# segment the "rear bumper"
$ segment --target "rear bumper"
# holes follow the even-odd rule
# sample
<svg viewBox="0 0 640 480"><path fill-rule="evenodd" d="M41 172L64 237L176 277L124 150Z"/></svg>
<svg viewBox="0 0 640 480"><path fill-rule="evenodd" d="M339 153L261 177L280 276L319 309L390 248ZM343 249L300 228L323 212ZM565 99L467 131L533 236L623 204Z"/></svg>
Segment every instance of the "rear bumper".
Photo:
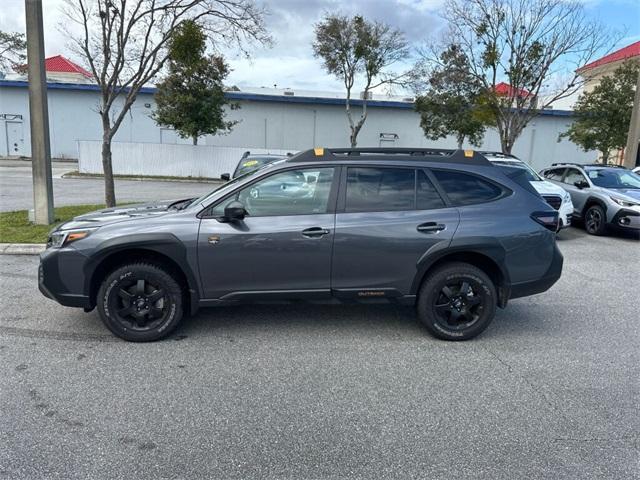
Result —
<svg viewBox="0 0 640 480"><path fill-rule="evenodd" d="M556 243L554 247L553 257L550 266L543 276L535 280L511 285L509 298L511 299L523 297L545 292L554 285L561 276L563 264L563 257Z"/></svg>
<svg viewBox="0 0 640 480"><path fill-rule="evenodd" d="M85 261L85 257L75 251L65 250L47 250L40 255L40 262L38 274L38 287L41 293L48 298L55 300L63 306L85 308L91 308L91 304L89 296L85 294L80 286L83 282L78 282L82 276L82 269L74 268L74 272L62 273L60 267L66 268L73 265L77 266Z"/></svg>

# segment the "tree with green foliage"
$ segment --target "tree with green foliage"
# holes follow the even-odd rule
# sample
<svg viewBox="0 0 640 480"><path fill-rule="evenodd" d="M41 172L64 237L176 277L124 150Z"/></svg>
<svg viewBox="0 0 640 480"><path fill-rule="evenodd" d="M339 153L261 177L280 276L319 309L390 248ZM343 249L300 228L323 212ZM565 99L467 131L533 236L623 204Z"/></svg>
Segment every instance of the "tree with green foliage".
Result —
<svg viewBox="0 0 640 480"><path fill-rule="evenodd" d="M182 138L192 138L195 146L200 135L209 134L214 135L221 132L229 132L236 122L225 120L226 115L225 106L230 105L225 97L223 82L230 70L221 56L206 56L206 37L201 27L194 21L184 21L175 31L169 46L169 54L168 75L157 85L156 108L152 116L157 123L175 129ZM230 108L236 108L232 103Z"/></svg>
<svg viewBox="0 0 640 480"><path fill-rule="evenodd" d="M607 163L611 151L624 148L627 141L627 134L632 113L636 86L640 67L640 62L631 60L624 63L611 74L603 77L598 84L591 91L581 94L574 107L574 114L578 117L567 131L561 134L558 140L566 137L578 145L585 151L597 150L602 153L603 163Z"/></svg>
<svg viewBox="0 0 640 480"><path fill-rule="evenodd" d="M393 64L406 58L410 54L403 33L383 23L369 21L358 15L353 17L337 14L329 14L322 21L315 25L315 40L313 44L314 55L322 60L326 71L343 82L346 90L345 108L350 130L350 147L357 147L357 137L367 118L367 104L372 90L383 85L400 84L408 77L408 73L396 74L387 69ZM362 77L362 108L359 117L355 118L352 111L352 91L358 77Z"/></svg>
<svg viewBox="0 0 640 480"><path fill-rule="evenodd" d="M459 77L462 83L471 82L473 88L478 81L484 91L483 100L492 113L493 121L500 138L503 153L510 153L517 139L530 121L542 110L550 107L553 103L578 91L584 79L576 70L591 61L612 43L610 31L599 22L587 16L583 2L575 0L446 0L443 15L448 25L446 36L440 45L431 45L423 54L423 60L436 67L444 67L440 53L456 45L465 57L471 75Z"/></svg>
<svg viewBox="0 0 640 480"><path fill-rule="evenodd" d="M97 110L102 126L102 162L105 185L105 204L110 207L115 206L116 202L111 145L116 134L136 100L142 88L155 80L165 67L169 52L168 46L176 29L184 22L190 20L198 21L206 33L208 40L220 48L239 48L241 52L248 54L247 46L257 44L269 44L271 40L264 26L264 9L253 0L64 0L63 12L68 22L78 28L68 30L77 33L70 37L72 51L83 58L100 92Z"/></svg>
<svg viewBox="0 0 640 480"><path fill-rule="evenodd" d="M471 75L466 56L462 53L457 45L452 45L440 54L441 65L428 75L428 89L426 93L416 98L415 107L421 118L420 124L427 138L431 140L437 140L452 135L456 137L458 148L461 148L466 138L474 146L480 146L487 127L492 124L490 112L486 106L481 83Z"/></svg>
<svg viewBox="0 0 640 480"><path fill-rule="evenodd" d="M26 58L25 49L26 51L26 44L25 35L21 33L13 32L12 33L0 31L0 72L6 72L24 62Z"/></svg>

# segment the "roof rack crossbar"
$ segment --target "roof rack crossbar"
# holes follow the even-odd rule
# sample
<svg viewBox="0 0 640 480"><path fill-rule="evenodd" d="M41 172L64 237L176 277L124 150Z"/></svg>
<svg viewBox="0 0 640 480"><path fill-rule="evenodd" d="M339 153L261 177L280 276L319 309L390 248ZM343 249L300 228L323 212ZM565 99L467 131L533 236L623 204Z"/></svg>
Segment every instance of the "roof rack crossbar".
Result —
<svg viewBox="0 0 640 480"><path fill-rule="evenodd" d="M513 155L497 151L479 151L479 153L486 156L487 155L498 157L509 158L514 158L512 159L518 158Z"/></svg>
<svg viewBox="0 0 640 480"><path fill-rule="evenodd" d="M360 160L364 159L369 160L376 160L383 156L397 156L397 160L423 160L441 162L447 162L489 166L493 165L481 154L473 150L444 149L432 148L383 148L376 147L372 148L317 148L303 151L289 159L293 162L308 161L346 160L350 157L356 157Z"/></svg>

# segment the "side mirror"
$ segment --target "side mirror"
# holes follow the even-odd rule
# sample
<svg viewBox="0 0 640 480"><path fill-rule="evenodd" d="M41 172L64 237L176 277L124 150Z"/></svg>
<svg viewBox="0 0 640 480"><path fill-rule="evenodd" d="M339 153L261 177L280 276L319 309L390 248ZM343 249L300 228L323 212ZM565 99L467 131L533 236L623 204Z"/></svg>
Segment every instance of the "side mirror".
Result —
<svg viewBox="0 0 640 480"><path fill-rule="evenodd" d="M313 175L310 175L306 177L306 183L310 183L308 184L315 183L317 181L317 177Z"/></svg>
<svg viewBox="0 0 640 480"><path fill-rule="evenodd" d="M582 180L578 180L580 181L575 181L574 184L576 187L580 189L587 188L589 185L586 181Z"/></svg>
<svg viewBox="0 0 640 480"><path fill-rule="evenodd" d="M225 208L224 212L224 216L227 221L231 221L240 220L244 219L247 213L245 207L241 202L237 201L231 201Z"/></svg>
<svg viewBox="0 0 640 480"><path fill-rule="evenodd" d="M230 179L230 174L228 173L223 173L222 175L221 173L220 179L224 181L229 181Z"/></svg>

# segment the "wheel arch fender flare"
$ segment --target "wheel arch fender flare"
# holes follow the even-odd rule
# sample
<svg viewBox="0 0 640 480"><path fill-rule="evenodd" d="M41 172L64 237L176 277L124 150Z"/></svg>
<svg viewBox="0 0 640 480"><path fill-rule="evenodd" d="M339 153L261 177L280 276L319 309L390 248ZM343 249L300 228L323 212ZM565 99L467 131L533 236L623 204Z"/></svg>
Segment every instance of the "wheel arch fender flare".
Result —
<svg viewBox="0 0 640 480"><path fill-rule="evenodd" d="M605 215L607 212L607 206L605 202L601 199L597 197L593 196L589 196L586 200L583 208L581 214L583 216L589 208L595 204L599 206L604 209Z"/></svg>
<svg viewBox="0 0 640 480"><path fill-rule="evenodd" d="M112 261L118 262L115 257L122 257L128 254L147 253L160 257L171 266L178 269L185 278L191 313L196 313L199 299L199 284L196 276L188 261L186 246L176 236L170 233L139 233L106 240L97 246L93 254L89 255L88 259L84 266L85 290L92 300L95 299L96 287L96 275L103 275L107 266Z"/></svg>
<svg viewBox="0 0 640 480"><path fill-rule="evenodd" d="M490 237L476 238L463 241L453 241L448 247L443 246L434 251L428 251L418 261L414 278L411 287L411 294L416 295L424 279L432 269L448 261L460 261L472 264L483 270L492 278L498 291L498 302L500 306L505 306L509 296L509 292L511 283L509 273L505 266L506 251L504 247L496 238Z"/></svg>

